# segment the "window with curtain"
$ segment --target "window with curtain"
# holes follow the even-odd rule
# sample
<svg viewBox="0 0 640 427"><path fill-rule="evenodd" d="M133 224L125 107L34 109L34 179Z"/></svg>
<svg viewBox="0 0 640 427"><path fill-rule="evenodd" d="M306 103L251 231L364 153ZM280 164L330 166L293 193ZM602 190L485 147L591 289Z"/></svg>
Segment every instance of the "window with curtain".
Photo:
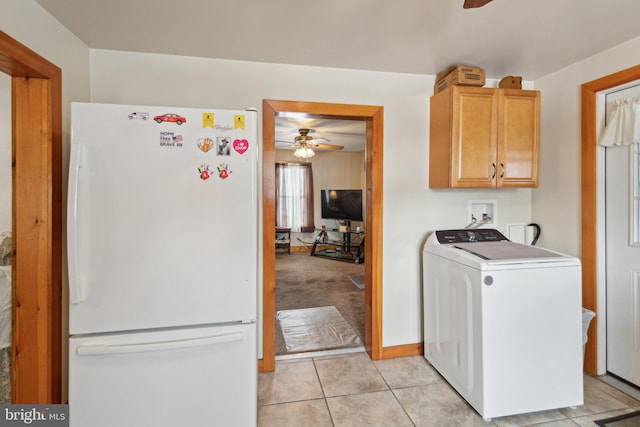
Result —
<svg viewBox="0 0 640 427"><path fill-rule="evenodd" d="M630 221L630 235L631 245L636 246L640 246L640 98L619 99L614 102L610 117L600 136L599 145L610 148L618 146L629 146L631 159L631 166L630 170L631 186L630 202L631 206Z"/></svg>
<svg viewBox="0 0 640 427"><path fill-rule="evenodd" d="M313 232L315 228L314 221L313 184L312 167L310 163L276 163L276 227L285 228L290 228L292 232Z"/></svg>

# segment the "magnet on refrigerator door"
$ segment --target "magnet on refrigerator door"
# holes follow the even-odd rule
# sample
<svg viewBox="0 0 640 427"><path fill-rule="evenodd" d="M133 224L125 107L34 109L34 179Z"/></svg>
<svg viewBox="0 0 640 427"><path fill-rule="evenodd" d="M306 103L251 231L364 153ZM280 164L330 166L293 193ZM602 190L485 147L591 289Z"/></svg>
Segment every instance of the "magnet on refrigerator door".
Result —
<svg viewBox="0 0 640 427"><path fill-rule="evenodd" d="M197 146L201 151L205 153L209 151L213 148L213 140L208 137L204 137L206 138L201 138L197 140Z"/></svg>
<svg viewBox="0 0 640 427"><path fill-rule="evenodd" d="M245 116L242 114L238 114L234 115L234 130L236 129L240 129L245 130Z"/></svg>
<svg viewBox="0 0 640 427"><path fill-rule="evenodd" d="M209 179L210 178L209 165L205 164L201 164L198 168L198 172L201 180L205 181Z"/></svg>
<svg viewBox="0 0 640 427"><path fill-rule="evenodd" d="M245 139L238 139L234 140L233 145L234 150L240 154L244 154L248 149L249 145L249 142Z"/></svg>
<svg viewBox="0 0 640 427"><path fill-rule="evenodd" d="M217 140L217 155L222 156L229 156L231 153L231 147L230 138L226 137L218 137Z"/></svg>
<svg viewBox="0 0 640 427"><path fill-rule="evenodd" d="M232 172L229 168L228 164L224 163L220 163L217 168L219 176L223 180L228 178L231 174Z"/></svg>
<svg viewBox="0 0 640 427"><path fill-rule="evenodd" d="M212 112L203 112L202 115L202 128L211 127L211 128L215 128L214 123L214 113Z"/></svg>
<svg viewBox="0 0 640 427"><path fill-rule="evenodd" d="M160 147L175 148L183 148L183 136L180 134L177 135L173 132L160 132L159 143Z"/></svg>

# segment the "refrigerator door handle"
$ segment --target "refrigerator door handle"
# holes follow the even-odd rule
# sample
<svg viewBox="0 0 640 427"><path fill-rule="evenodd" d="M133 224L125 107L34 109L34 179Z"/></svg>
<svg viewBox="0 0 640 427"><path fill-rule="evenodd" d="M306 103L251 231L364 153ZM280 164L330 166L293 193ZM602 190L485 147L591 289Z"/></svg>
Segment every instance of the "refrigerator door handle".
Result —
<svg viewBox="0 0 640 427"><path fill-rule="evenodd" d="M78 193L79 173L82 148L81 144L71 144L70 164L69 173L69 189L67 210L68 248L68 258L69 292L69 296L71 304L78 304L83 300L82 285L78 273L78 244L77 221Z"/></svg>
<svg viewBox="0 0 640 427"><path fill-rule="evenodd" d="M241 341L244 337L244 332L232 332L211 336L198 338L170 341L148 342L119 345L111 345L107 344L78 346L75 352L79 355L101 355L152 352L164 351L219 344L237 341Z"/></svg>

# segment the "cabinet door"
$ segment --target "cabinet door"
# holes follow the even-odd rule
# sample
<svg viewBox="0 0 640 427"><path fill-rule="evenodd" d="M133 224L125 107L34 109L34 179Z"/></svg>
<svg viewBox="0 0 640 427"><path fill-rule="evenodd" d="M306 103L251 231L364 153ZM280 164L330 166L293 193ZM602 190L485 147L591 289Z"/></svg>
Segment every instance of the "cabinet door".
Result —
<svg viewBox="0 0 640 427"><path fill-rule="evenodd" d="M452 109L452 122L451 187L462 187L471 188L496 186L496 173L497 167L495 158L498 144L497 131L497 125L498 91L479 88L458 86L453 88Z"/></svg>
<svg viewBox="0 0 640 427"><path fill-rule="evenodd" d="M498 187L537 187L538 183L539 157L539 131L540 93L536 91L506 90L501 90L499 96L499 106L500 114L498 128Z"/></svg>

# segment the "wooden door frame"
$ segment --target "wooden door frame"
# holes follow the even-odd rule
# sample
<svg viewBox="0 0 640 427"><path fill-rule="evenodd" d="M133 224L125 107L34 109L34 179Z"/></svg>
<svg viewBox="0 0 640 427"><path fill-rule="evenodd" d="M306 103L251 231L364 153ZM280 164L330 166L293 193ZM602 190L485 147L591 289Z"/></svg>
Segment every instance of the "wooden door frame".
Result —
<svg viewBox="0 0 640 427"><path fill-rule="evenodd" d="M259 371L266 372L275 370L275 248L273 237L275 226L275 117L282 113L304 113L315 118L360 120L366 122L366 147L365 156L366 170L365 267L365 349L373 360L382 359L382 259L383 137L383 107L343 104L337 104L291 101L263 100L263 320L263 358L259 363Z"/></svg>
<svg viewBox="0 0 640 427"><path fill-rule="evenodd" d="M40 56L0 30L0 71L12 76L12 233L13 237L12 300L12 402L35 404L60 403L62 391L61 322L62 242L62 104L61 69Z"/></svg>
<svg viewBox="0 0 640 427"><path fill-rule="evenodd" d="M588 331L588 340L586 348L584 369L592 375L598 375L598 327L600 310L598 308L598 247L599 243L597 237L597 197L598 179L596 171L598 146L597 141L597 94L602 91L640 79L640 65L638 65L583 84L581 90L581 172L582 222L581 226L582 248L583 306L597 313Z"/></svg>

